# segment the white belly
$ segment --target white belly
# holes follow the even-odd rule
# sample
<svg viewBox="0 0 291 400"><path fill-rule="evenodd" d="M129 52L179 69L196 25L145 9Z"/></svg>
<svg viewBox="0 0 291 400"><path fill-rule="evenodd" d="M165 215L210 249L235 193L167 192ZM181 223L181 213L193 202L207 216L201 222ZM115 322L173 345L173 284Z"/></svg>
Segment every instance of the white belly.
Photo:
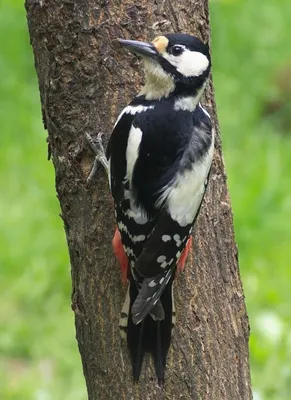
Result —
<svg viewBox="0 0 291 400"><path fill-rule="evenodd" d="M194 164L191 170L185 170L182 174L178 174L173 185L166 190L164 199L167 198L168 210L172 219L178 222L182 226L192 223L201 203L205 189L205 183L211 166L214 148L214 139L208 152L199 162Z"/></svg>

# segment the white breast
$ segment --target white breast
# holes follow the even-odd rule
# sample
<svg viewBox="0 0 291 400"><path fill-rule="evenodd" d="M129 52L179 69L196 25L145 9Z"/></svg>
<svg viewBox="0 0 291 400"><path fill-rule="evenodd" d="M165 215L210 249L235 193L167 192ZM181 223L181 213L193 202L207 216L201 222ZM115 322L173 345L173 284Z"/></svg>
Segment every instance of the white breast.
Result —
<svg viewBox="0 0 291 400"><path fill-rule="evenodd" d="M193 164L192 170L185 170L182 174L178 174L174 183L167 189L163 195L163 199L167 199L168 210L172 219L178 222L182 226L192 223L201 203L205 189L205 184L210 168L212 162L214 147L214 140L212 140L212 144L207 153L199 162Z"/></svg>

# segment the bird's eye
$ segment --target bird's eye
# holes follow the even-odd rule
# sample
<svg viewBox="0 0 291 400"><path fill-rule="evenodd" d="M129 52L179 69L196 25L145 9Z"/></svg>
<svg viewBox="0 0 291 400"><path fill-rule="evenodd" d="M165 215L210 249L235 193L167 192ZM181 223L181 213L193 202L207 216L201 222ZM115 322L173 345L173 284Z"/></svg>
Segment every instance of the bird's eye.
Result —
<svg viewBox="0 0 291 400"><path fill-rule="evenodd" d="M182 54L183 50L184 50L182 46L176 45L172 47L171 51L172 55L176 56L180 56L178 55Z"/></svg>

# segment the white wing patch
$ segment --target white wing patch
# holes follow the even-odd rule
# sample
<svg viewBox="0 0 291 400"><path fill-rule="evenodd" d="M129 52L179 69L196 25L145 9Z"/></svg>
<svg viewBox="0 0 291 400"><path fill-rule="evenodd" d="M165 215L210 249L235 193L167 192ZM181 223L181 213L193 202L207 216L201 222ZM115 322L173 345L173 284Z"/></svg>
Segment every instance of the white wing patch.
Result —
<svg viewBox="0 0 291 400"><path fill-rule="evenodd" d="M134 167L139 155L139 148L142 138L142 132L140 128L132 126L130 130L128 140L126 152L126 159L127 163L126 178L125 178L129 183L130 189L127 194L127 196L130 202L130 209L126 211L127 216L134 219L137 224L145 224L148 220L146 214L142 208L136 206L133 198L132 197L131 187L131 183ZM142 241L140 237L136 237L134 241Z"/></svg>
<svg viewBox="0 0 291 400"><path fill-rule="evenodd" d="M142 138L142 133L141 129L136 127L132 126L129 133L128 141L127 146L126 153L127 169L126 178L131 184L131 182L134 166L138 157L139 153L139 148Z"/></svg>

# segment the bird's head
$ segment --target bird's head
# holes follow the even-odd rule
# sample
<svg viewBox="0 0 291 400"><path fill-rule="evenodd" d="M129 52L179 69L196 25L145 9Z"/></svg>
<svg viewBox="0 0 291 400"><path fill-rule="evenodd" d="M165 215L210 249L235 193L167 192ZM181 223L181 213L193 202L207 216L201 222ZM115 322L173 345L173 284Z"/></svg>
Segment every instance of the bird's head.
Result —
<svg viewBox="0 0 291 400"><path fill-rule="evenodd" d="M148 99L166 97L171 94L178 95L194 95L202 92L210 72L211 61L208 47L196 37L186 34L173 34L175 33L156 37L151 43L129 40L119 39L119 43L135 54L143 59L146 73L146 84L142 92Z"/></svg>

